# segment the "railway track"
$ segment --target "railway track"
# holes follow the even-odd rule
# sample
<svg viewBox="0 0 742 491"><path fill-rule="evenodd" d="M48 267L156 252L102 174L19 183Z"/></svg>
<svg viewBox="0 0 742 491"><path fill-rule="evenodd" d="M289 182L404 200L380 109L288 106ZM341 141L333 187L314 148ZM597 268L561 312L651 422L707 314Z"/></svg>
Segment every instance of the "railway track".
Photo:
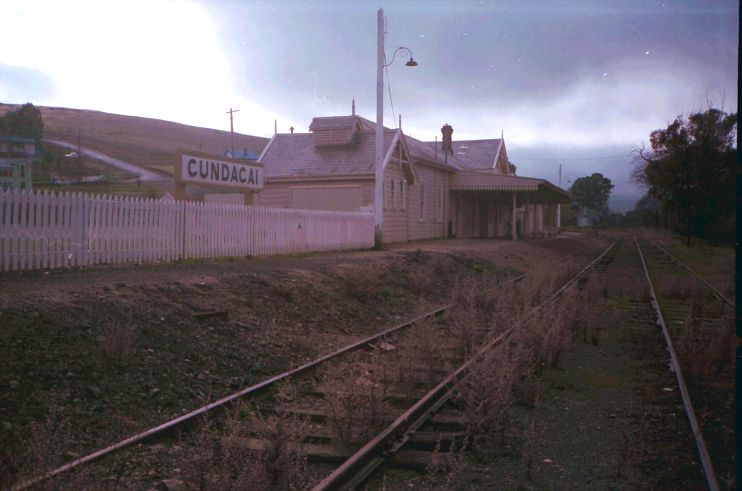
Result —
<svg viewBox="0 0 742 491"><path fill-rule="evenodd" d="M397 358L386 365L398 363L403 356L396 337L418 324L429 324L437 317L451 310L453 305L444 305L430 310L407 321L380 332L375 335L342 348L303 365L289 370L203 406L164 423L136 434L33 478L14 485L13 490L28 489L53 480L73 470L77 470L131 447L169 437L188 425L201 420L208 414L222 410L239 401L254 400L264 404L278 388L290 381L294 382L316 371L327 363L337 363L333 371L346 374L372 370L378 366L377 356L395 354ZM461 361L461 354L446 343L451 330L441 329L428 329L427 336L439 336L437 346L442 348L426 369L409 365L405 368L411 371L404 375L411 380L416 393L388 393L383 395L397 409L403 408L428 389L434 377L440 377ZM304 391L303 397L315 401L305 405L303 409L296 407L270 407L270 402L257 409L266 414L277 411L284 415L289 413L310 420L328 420L322 409L318 409L316 401L326 399L332 389L295 385ZM315 428L312 434L306 435L306 440L310 446L312 460L333 462L347 457L348 451L339 452L321 443L330 441L333 436L327 428L319 430ZM561 258L550 265L553 269L558 264L564 264L569 259L576 260L592 251L584 249ZM529 276L524 274L506 281L501 287L518 283ZM252 438L249 445L259 450L262 443L258 438ZM479 331L478 335L487 334Z"/></svg>
<svg viewBox="0 0 742 491"><path fill-rule="evenodd" d="M519 326L520 322L488 341L475 356L467 360L356 452L313 488L314 491L360 489L385 465L392 464L411 467L416 463L429 462L434 452L438 458L443 454L460 450L465 434L465 420L456 404L452 404L452 397L473 363L487 352L506 344L508 336ZM683 405L707 487L712 491L720 489L717 476L713 468L711 454L707 449L701 428L693 408L690 393L684 381L682 364L673 348L672 337L662 315L662 306L647 268L649 263L664 274L670 274L667 261L684 274L690 274L708 288L721 303L708 310L710 317L703 319L709 329L722 329L718 321L730 305L723 296L676 259L658 248L654 248L650 263L637 242L635 254L622 250L623 262L628 262L636 273L642 273L646 281L651 302L641 295L630 305L629 312L634 328L642 330L652 329L655 319L663 331ZM617 250L615 244L534 310L534 311L555 300L591 267L602 273L615 259L608 252ZM713 448L721 455L714 456L719 460L729 460L734 441ZM671 308L664 307L671 313L669 321L679 325L678 314L685 314L685 310L673 303ZM723 481L730 489L734 487L734 476L726 475ZM706 409L700 423L713 417ZM675 414L667 416L678 426L682 426L682 421L674 420ZM412 457L421 450L429 456ZM727 440L734 433L727 431L725 435ZM716 434L716 440L725 438ZM735 464L732 454L730 465ZM709 336L707 330L701 336Z"/></svg>
<svg viewBox="0 0 742 491"><path fill-rule="evenodd" d="M725 487L734 488L734 429L728 417L733 408L733 398L730 384L724 387L723 380L731 380L734 339L734 305L721 292L660 246L637 240L636 246L649 287L657 324L662 331L687 417L709 490L720 490L720 479Z"/></svg>
<svg viewBox="0 0 742 491"><path fill-rule="evenodd" d="M673 369L709 490L719 489L719 480L727 487L734 486L734 473L723 472L718 478L713 465L724 470L734 468L733 442L713 399L724 395L709 394L708 384L692 376L686 387L683 374L687 367L682 349L678 355L673 346L673 339L698 342L728 327L730 302L667 252L648 243L612 245L555 291L541 297L543 301L525 311L521 319L505 330L474 329L479 348L467 357L452 325L453 305L440 306L385 331L190 412L185 415L110 446L12 488L24 490L134 445L165 439L185 425L236 402L250 400L250 406L243 406L241 419L248 408L250 423L242 425L241 451L276 453L276 441L284 440L283 451L293 456L299 447L306 460L302 472L310 465L314 476L327 476L307 482L316 490L361 488L388 466L423 469L434 454L453 459L467 438L467 426L455 397L473 365L489 352L507 346L509 338L523 321L554 302L591 269L601 274L612 267L617 255L647 281L652 303L639 293L626 310L636 329L654 329L655 317L662 328L674 364ZM186 452L195 452L209 440L185 441L179 438L176 444L187 446ZM123 481L126 488L152 487L146 480ZM501 288L524 281L526 274L509 279ZM689 274L701 287L697 292L684 281ZM692 321L694 332L690 338L682 332ZM574 260L591 251L583 250L569 256ZM693 403L701 400L703 410L695 412ZM278 424L279 430L266 433L265 428ZM702 312L692 305L694 300L703 304ZM709 445L703 437L710 432ZM567 256L554 263L566 262Z"/></svg>
<svg viewBox="0 0 742 491"><path fill-rule="evenodd" d="M474 364L492 350L505 344L511 335L515 333L522 322L555 300L597 264L610 258L609 254L617 246L616 241L550 295L542 302L527 311L518 322L501 332L489 337L477 351L430 390L314 487L313 491L355 489L360 487L376 472L390 460L405 461L398 456L412 446L420 448L421 443L428 452L456 449L456 438L464 435L465 427L464 418L454 409L445 414L447 408L457 387L465 378ZM446 434L445 438L441 440L441 434ZM416 460L424 462L425 458Z"/></svg>

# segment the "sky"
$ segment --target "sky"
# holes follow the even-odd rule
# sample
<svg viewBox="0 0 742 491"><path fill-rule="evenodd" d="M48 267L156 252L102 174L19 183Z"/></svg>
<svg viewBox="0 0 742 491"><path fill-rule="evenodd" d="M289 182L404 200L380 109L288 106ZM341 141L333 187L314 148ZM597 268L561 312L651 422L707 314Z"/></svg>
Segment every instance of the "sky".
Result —
<svg viewBox="0 0 742 491"><path fill-rule="evenodd" d="M613 208L627 208L643 191L630 182L632 152L647 144L650 131L666 127L674 118L712 106L736 112L739 15L737 1L578 1L574 0L454 1L110 0L0 0L0 102L76 108L163 119L198 126L229 130L229 108L241 110L233 115L235 132L271 137L276 119L279 132L306 132L313 117L349 114L354 97L359 115L376 120L376 81L377 9L385 9L385 52L389 63L397 46L408 47L419 66L405 67L406 52L399 52L385 72L385 125L394 128L401 113L403 131L421 140L434 140L443 124L453 125L455 140L505 137L507 150L520 175L541 177L558 184L559 164L563 169L562 185L566 188L578 177L600 171L615 183Z"/></svg>

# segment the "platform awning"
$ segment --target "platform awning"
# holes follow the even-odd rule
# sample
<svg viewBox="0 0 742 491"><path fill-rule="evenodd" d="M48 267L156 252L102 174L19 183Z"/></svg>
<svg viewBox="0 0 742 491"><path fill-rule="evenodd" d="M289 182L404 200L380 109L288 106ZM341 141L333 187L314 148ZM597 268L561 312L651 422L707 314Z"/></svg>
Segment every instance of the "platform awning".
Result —
<svg viewBox="0 0 742 491"><path fill-rule="evenodd" d="M543 179L522 177L518 176L499 174L487 171L459 171L453 175L450 190L456 191L503 192L534 193L537 202L559 203L566 204L572 202L572 196L566 191Z"/></svg>

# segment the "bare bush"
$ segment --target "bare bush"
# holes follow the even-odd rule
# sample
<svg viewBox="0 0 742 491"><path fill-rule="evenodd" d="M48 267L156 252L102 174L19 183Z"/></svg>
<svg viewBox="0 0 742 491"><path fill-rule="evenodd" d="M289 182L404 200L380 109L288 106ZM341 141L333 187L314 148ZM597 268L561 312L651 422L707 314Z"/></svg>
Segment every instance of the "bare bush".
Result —
<svg viewBox="0 0 742 491"><path fill-rule="evenodd" d="M106 325L100 338L100 346L101 352L114 362L121 363L127 361L136 351L140 335L138 327L131 321L125 321L120 323L111 323Z"/></svg>
<svg viewBox="0 0 742 491"><path fill-rule="evenodd" d="M379 364L380 373L364 371L360 368L345 370L346 377L342 380L338 380L327 374L323 377L322 388L328 420L333 436L333 442L340 447L347 448L363 442L374 435L384 427L389 418L393 413L393 409L386 400L389 387L385 371Z"/></svg>
<svg viewBox="0 0 742 491"><path fill-rule="evenodd" d="M400 348L397 352L396 364L399 370L396 385L399 390L404 390L412 388L421 381L429 385L437 381L435 370L445 365L445 358L443 354L444 343L440 331L436 328L434 319L427 318L417 322L412 330L410 330L400 343ZM416 374L421 374L425 380L420 379Z"/></svg>
<svg viewBox="0 0 742 491"><path fill-rule="evenodd" d="M381 285L381 278L382 274L377 267L369 263L354 267L346 271L341 274L347 294L362 302L366 302L373 298L378 292Z"/></svg>
<svg viewBox="0 0 742 491"><path fill-rule="evenodd" d="M243 405L237 405L228 415L221 431L207 422L198 427L195 439L180 466L184 477L192 489L207 490L275 489L286 490L304 489L308 486L307 460L303 445L309 426L307 419L288 414L261 415L258 411L248 412Z"/></svg>
<svg viewBox="0 0 742 491"><path fill-rule="evenodd" d="M523 365L519 359L524 353L519 345L511 342L497 349L490 350L472 364L468 374L457 390L456 398L463 409L464 418L468 433L474 435L493 434L501 431L506 417L506 413L512 402L511 394L513 386L521 374L520 370Z"/></svg>
<svg viewBox="0 0 742 491"><path fill-rule="evenodd" d="M428 294L433 291L436 285L436 277L434 274L434 267L429 264L416 263L407 271L408 286L408 290L418 295Z"/></svg>
<svg viewBox="0 0 742 491"><path fill-rule="evenodd" d="M704 311L702 299L696 299L690 306L684 319L682 329L677 341L677 350L687 372L694 380L705 383L712 382L725 370L730 368L734 364L736 343L733 318L725 318L725 324L721 329L704 327Z"/></svg>
<svg viewBox="0 0 742 491"><path fill-rule="evenodd" d="M465 359L473 353L478 339L478 332L480 325L478 317L480 312L476 296L477 284L473 278L456 277L451 295L453 309L447 312L447 321L452 332L455 348L461 359Z"/></svg>
<svg viewBox="0 0 742 491"><path fill-rule="evenodd" d="M455 489L461 475L465 468L464 454L468 447L469 443L469 435L465 433L463 438L458 442L456 440L452 441L449 449L445 453L442 448L442 440L440 437L432 454L431 459L426 469L426 488L435 491L446 491ZM443 475L443 481L439 478Z"/></svg>
<svg viewBox="0 0 742 491"><path fill-rule="evenodd" d="M17 486L40 477L46 473L77 457L75 453L69 452L69 445L72 440L70 423L66 420L56 420L51 417L42 422L31 422L28 438L19 445L18 452L6 471L6 475L0 475L0 483L4 487L12 482ZM76 468L51 478L43 480L33 485L32 489L41 491L63 489L83 489L92 485L95 481L85 469ZM120 476L120 472L114 479L97 487L100 489L114 489ZM111 469L115 471L121 469Z"/></svg>

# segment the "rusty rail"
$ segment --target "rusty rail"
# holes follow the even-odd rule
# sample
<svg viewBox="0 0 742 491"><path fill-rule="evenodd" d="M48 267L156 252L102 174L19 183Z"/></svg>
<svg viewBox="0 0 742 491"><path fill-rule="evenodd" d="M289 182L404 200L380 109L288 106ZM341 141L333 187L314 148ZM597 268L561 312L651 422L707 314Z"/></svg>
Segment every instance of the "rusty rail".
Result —
<svg viewBox="0 0 742 491"><path fill-rule="evenodd" d="M449 375L420 399L313 488L313 491L340 490L350 490L360 485L388 458L395 452L402 448L416 430L447 402L452 391L474 362L483 356L486 352L500 344L526 319L559 296L598 262L617 244L618 240L612 243L608 248L542 303L534 307L510 328L487 342L468 360Z"/></svg>
<svg viewBox="0 0 742 491"><path fill-rule="evenodd" d="M642 251L638 241L634 240L641 260L645 276L649 286L652 305L654 309L656 317L656 323L662 330L670 357L671 366L672 370L675 374L677 383L679 387L684 408L686 412L710 491L719 491L719 485L713 467L710 456L706 447L700 427L697 420L690 396L669 331L666 325Z"/></svg>

